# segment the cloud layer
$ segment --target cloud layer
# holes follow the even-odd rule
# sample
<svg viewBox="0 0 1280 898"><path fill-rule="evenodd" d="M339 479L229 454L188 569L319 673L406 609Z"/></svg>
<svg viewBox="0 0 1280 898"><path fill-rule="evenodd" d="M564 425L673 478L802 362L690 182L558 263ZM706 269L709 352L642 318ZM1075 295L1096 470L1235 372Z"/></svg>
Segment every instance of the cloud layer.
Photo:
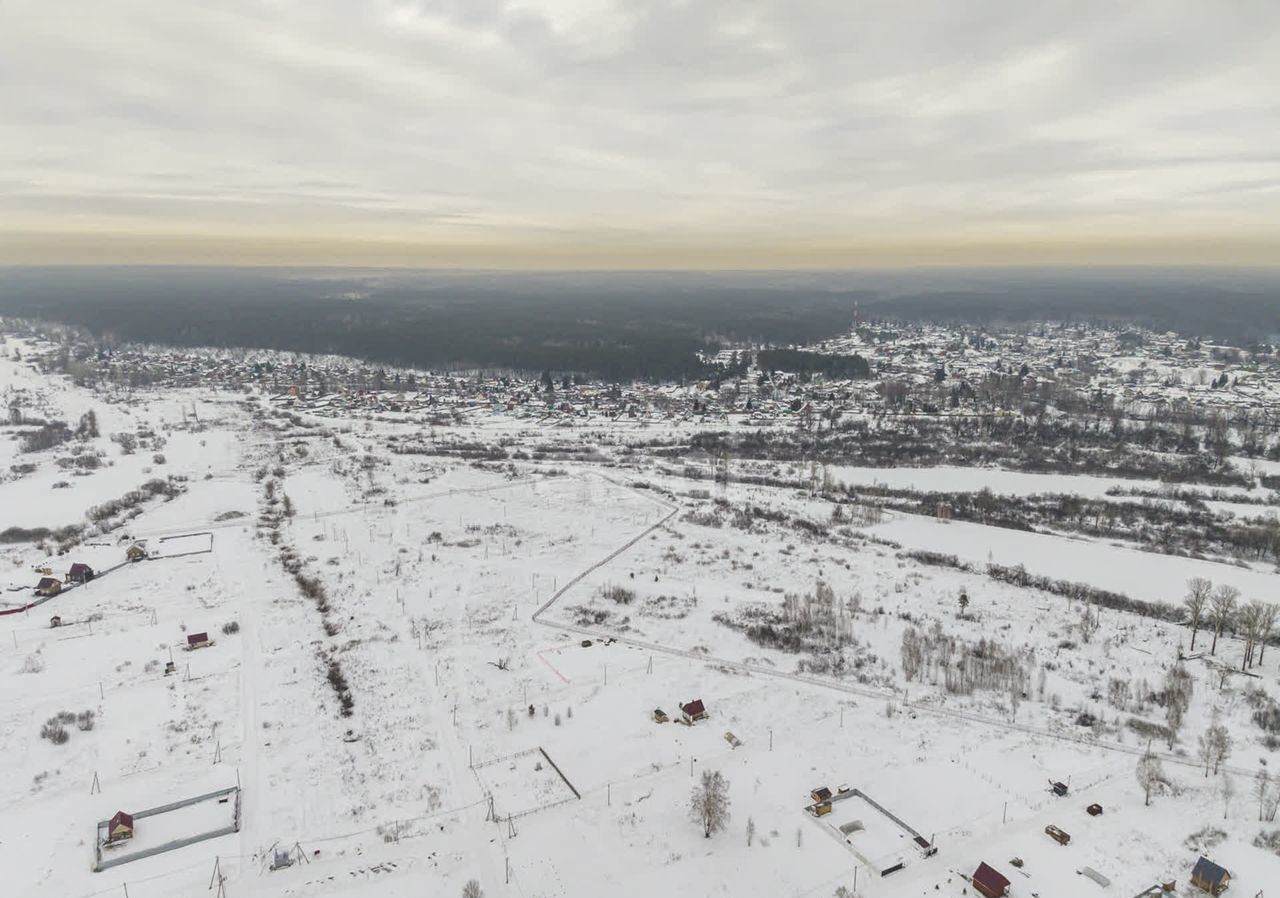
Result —
<svg viewBox="0 0 1280 898"><path fill-rule="evenodd" d="M1280 6L1271 0L1118 2L976 0L909 3L838 0L445 0L441 2L233 0L194 5L163 0L8 0L0 6L0 261L233 261L237 259L447 264L789 265L909 261L1134 260L1277 261L1280 227Z"/></svg>

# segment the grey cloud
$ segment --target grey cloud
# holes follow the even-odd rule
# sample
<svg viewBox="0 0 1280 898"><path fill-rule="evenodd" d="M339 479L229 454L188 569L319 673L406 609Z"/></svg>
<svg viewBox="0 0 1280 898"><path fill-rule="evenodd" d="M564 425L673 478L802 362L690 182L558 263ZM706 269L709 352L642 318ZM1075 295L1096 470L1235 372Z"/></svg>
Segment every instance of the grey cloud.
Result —
<svg viewBox="0 0 1280 898"><path fill-rule="evenodd" d="M854 239L867 235L964 232L980 227L1050 235L1109 227L1237 227L1258 232L1280 216L1274 183L1280 176L1280 9L1270 2L1166 2L1025 4L1007 0L913 3L761 0L598 0L272 3L232 0L197 7L152 0L96 0L69 13L56 2L0 4L0 229L55 230L67 215L102 228L215 231L262 227L281 237L314 231L368 237L547 238L588 241L622 233L640 241L716 237Z"/></svg>

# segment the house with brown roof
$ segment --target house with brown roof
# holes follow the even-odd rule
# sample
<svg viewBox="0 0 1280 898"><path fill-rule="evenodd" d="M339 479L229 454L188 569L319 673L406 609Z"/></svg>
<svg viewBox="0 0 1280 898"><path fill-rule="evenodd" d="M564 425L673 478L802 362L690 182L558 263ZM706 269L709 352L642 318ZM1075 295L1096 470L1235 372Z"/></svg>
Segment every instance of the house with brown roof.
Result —
<svg viewBox="0 0 1280 898"><path fill-rule="evenodd" d="M65 579L69 582L80 583L86 583L94 578L95 574L93 570L89 565L77 562L72 564Z"/></svg>
<svg viewBox="0 0 1280 898"><path fill-rule="evenodd" d="M44 577L39 580L35 589L36 594L43 597L51 597L55 596L61 591L62 585L61 581L53 577Z"/></svg>
<svg viewBox="0 0 1280 898"><path fill-rule="evenodd" d="M190 650L209 646L211 642L206 631L197 633L188 634L187 639L187 648Z"/></svg>

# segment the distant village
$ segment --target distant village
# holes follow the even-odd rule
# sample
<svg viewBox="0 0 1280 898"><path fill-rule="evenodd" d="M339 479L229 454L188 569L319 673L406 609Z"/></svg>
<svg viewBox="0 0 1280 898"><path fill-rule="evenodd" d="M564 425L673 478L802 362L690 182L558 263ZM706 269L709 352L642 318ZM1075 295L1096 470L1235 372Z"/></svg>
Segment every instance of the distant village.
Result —
<svg viewBox="0 0 1280 898"><path fill-rule="evenodd" d="M590 419L644 423L732 423L750 426L832 427L843 415L1036 415L1054 407L1071 412L1089 411L1168 421L1247 423L1268 430L1280 423L1280 354L1271 345L1242 348L1130 327L1043 323L1025 329L923 324L871 323L858 325L846 335L805 347L734 346L703 357L702 376L679 382L603 383L581 372L547 370L538 374L480 369L431 372L330 356L313 356L266 350L221 350L109 344L63 338L60 349L30 363L123 391L142 386L264 389L279 407L345 416L355 412L415 415L444 424L475 414L503 415L552 425ZM852 358L864 363L862 376L848 376L848 365L832 363Z"/></svg>

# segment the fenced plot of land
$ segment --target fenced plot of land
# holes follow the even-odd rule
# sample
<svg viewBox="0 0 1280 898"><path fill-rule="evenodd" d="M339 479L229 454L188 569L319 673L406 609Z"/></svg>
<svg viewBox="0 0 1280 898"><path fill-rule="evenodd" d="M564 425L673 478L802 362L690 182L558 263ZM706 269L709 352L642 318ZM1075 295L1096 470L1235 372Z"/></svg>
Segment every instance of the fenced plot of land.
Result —
<svg viewBox="0 0 1280 898"><path fill-rule="evenodd" d="M817 818L821 824L830 828L833 835L840 839L868 869L884 876L903 868L910 856L930 856L936 852L936 846L886 808L856 788L831 796L831 811Z"/></svg>
<svg viewBox="0 0 1280 898"><path fill-rule="evenodd" d="M500 819L515 818L580 799L580 794L541 747L492 760L475 766L473 770L483 789L493 799L494 813Z"/></svg>
<svg viewBox="0 0 1280 898"><path fill-rule="evenodd" d="M196 554L205 554L212 551L214 535L208 531L166 536L154 541L151 547L157 558L173 558Z"/></svg>
<svg viewBox="0 0 1280 898"><path fill-rule="evenodd" d="M240 787L232 787L164 805L133 812L134 837L114 843L107 842L109 820L102 820L97 825L94 872L116 866L238 831L240 827Z"/></svg>

